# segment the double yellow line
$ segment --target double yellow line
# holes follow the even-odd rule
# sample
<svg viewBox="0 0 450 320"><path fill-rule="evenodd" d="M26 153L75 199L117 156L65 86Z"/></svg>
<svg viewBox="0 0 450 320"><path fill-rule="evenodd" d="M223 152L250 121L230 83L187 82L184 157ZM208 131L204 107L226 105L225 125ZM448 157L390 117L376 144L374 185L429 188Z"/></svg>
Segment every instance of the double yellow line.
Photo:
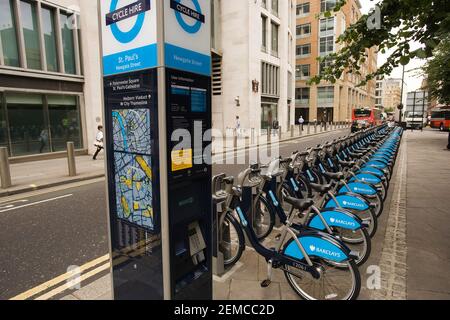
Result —
<svg viewBox="0 0 450 320"><path fill-rule="evenodd" d="M111 265L110 260L110 255L106 254L81 266L76 269L76 273L70 271L59 276L35 287L9 299L10 300L25 300L29 299L34 300L47 300L52 298L97 275L104 271L109 270ZM114 256L113 263L115 265L121 264L137 256L142 255L145 250L146 246L150 244L150 240L143 240L134 246L124 249L120 255Z"/></svg>

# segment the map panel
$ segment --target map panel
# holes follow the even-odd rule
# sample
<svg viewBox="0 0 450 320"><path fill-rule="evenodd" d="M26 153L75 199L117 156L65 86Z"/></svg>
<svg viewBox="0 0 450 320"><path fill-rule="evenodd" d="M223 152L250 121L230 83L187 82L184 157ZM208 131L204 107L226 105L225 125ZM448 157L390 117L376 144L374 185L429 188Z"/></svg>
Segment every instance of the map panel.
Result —
<svg viewBox="0 0 450 320"><path fill-rule="evenodd" d="M152 185L153 175L151 167L151 158L147 156L118 152L114 152L115 167L116 201L118 218L126 220L142 227L154 230L153 194Z"/></svg>
<svg viewBox="0 0 450 320"><path fill-rule="evenodd" d="M150 115L150 111L147 109L121 109L121 110L112 110L113 122L113 135L114 151L119 151L142 154L151 155Z"/></svg>

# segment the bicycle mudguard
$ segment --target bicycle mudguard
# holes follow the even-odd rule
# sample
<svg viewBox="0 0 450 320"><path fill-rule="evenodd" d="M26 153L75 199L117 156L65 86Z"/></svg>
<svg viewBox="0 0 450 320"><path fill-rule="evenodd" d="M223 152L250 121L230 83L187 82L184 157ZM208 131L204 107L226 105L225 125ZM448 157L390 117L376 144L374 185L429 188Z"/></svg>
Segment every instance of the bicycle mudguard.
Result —
<svg viewBox="0 0 450 320"><path fill-rule="evenodd" d="M309 257L317 257L340 263L350 260L350 251L342 244L328 235L320 232L314 232L310 231L297 237L300 243ZM303 260L304 256L296 241L292 239L287 245L284 250L284 254L295 259Z"/></svg>
<svg viewBox="0 0 450 320"><path fill-rule="evenodd" d="M379 169L383 169L387 168L387 165L381 162L374 160L372 160L368 162L367 161L366 166L371 166Z"/></svg>
<svg viewBox="0 0 450 320"><path fill-rule="evenodd" d="M353 183L348 183L347 186L342 186L338 193L342 193L351 192L365 196L367 195L370 196L376 195L377 191L372 187L369 185L365 183L357 182L351 182ZM347 189L350 188L350 191Z"/></svg>
<svg viewBox="0 0 450 320"><path fill-rule="evenodd" d="M381 177L385 176L385 173L382 171L376 168L368 166L365 166L360 169L361 173L370 174L376 175L377 177Z"/></svg>
<svg viewBox="0 0 450 320"><path fill-rule="evenodd" d="M358 182L360 181L371 184L372 185L377 185L381 183L382 181L377 176L367 173L358 173L360 174L356 174L356 176L351 179L350 178L350 182Z"/></svg>
<svg viewBox="0 0 450 320"><path fill-rule="evenodd" d="M348 209L360 211L364 211L369 209L370 205L364 198L360 196L355 194L346 193L344 194L340 194L336 196L335 196L338 202L338 204L332 199L329 200L325 206L326 209L337 208Z"/></svg>
<svg viewBox="0 0 450 320"><path fill-rule="evenodd" d="M327 224L331 227L337 227L345 229L353 230L353 231L361 229L363 227L361 219L355 215L349 212L345 211L341 209L335 209L331 210L328 210L321 213ZM307 226L316 229L323 231L326 230L326 227L317 213L314 213L307 223Z"/></svg>

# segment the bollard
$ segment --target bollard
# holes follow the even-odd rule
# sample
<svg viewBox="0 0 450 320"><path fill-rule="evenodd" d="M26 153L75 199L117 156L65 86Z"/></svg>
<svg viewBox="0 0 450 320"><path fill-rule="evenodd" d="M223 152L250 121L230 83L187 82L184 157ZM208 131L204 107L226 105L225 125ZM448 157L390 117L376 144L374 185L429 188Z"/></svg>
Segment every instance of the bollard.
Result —
<svg viewBox="0 0 450 320"><path fill-rule="evenodd" d="M292 139L295 135L294 130L295 130L295 126L293 125L291 125L291 131L290 129L291 133L291 137Z"/></svg>
<svg viewBox="0 0 450 320"><path fill-rule="evenodd" d="M236 149L237 149L238 141L238 134L237 129L234 129L233 140L233 148Z"/></svg>
<svg viewBox="0 0 450 320"><path fill-rule="evenodd" d="M67 152L68 164L69 176L72 177L76 176L76 169L75 154L75 150L74 143L72 142L67 142Z"/></svg>
<svg viewBox="0 0 450 320"><path fill-rule="evenodd" d="M316 135L318 131L317 124L317 123L315 123L314 128L314 132Z"/></svg>
<svg viewBox="0 0 450 320"><path fill-rule="evenodd" d="M311 128L310 123L308 123L307 132L308 136L311 132Z"/></svg>
<svg viewBox="0 0 450 320"><path fill-rule="evenodd" d="M0 147L0 167L1 187L4 189L11 187L12 185L10 170L9 162L8 149L5 147Z"/></svg>
<svg viewBox="0 0 450 320"><path fill-rule="evenodd" d="M272 135L271 130L271 128L268 128L267 131L267 143L270 144L271 142L271 133Z"/></svg>

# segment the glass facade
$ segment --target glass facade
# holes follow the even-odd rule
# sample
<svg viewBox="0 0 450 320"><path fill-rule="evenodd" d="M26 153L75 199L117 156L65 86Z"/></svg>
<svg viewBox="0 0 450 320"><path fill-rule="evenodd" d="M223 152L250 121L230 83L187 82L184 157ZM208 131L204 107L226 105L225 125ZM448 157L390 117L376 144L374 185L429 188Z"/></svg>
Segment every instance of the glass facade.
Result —
<svg viewBox="0 0 450 320"><path fill-rule="evenodd" d="M19 54L18 50L17 35L16 24L13 7L13 0L2 0L0 3L0 36L2 45L2 49L4 61L4 64L8 66L19 67L20 65Z"/></svg>
<svg viewBox="0 0 450 320"><path fill-rule="evenodd" d="M77 101L77 97L73 96L54 96L48 96L47 100L48 104L49 123L52 141L52 151L62 151L66 150L66 145L67 141L71 141L75 143L75 148L82 148L82 142L80 122L80 114Z"/></svg>
<svg viewBox="0 0 450 320"><path fill-rule="evenodd" d="M72 26L71 19L73 19L72 15L64 14L66 13L61 13L60 16L61 33L62 37L63 49L64 64L65 72L71 74L76 74L75 63L74 37L71 27Z"/></svg>
<svg viewBox="0 0 450 320"><path fill-rule="evenodd" d="M28 69L41 69L40 44L38 26L36 12L36 7L35 5L25 1L20 1L20 10L22 27L24 38L25 49L27 65Z"/></svg>
<svg viewBox="0 0 450 320"><path fill-rule="evenodd" d="M82 74L82 58L76 56L76 52L81 52L81 28L73 29L79 25L79 15L75 13L68 13L60 11L48 4L43 4L39 11L36 1L26 0L17 0L17 8L15 0L0 0L0 45L1 54L0 65L36 70L41 70L53 72L63 72L67 74ZM63 53L60 62L59 52ZM60 30L55 29L60 25ZM78 41L75 40L78 35Z"/></svg>
<svg viewBox="0 0 450 320"><path fill-rule="evenodd" d="M261 105L262 109L261 120L261 127L264 131L264 129L272 128L273 122L274 121L278 119L278 108L277 104L273 103L264 103L264 101Z"/></svg>
<svg viewBox="0 0 450 320"><path fill-rule="evenodd" d="M10 138L11 148L10 152L12 156L18 156L30 154L44 153L49 151L48 139L49 137L47 128L44 119L44 109L42 96L38 95L20 94L6 94L6 104Z"/></svg>
<svg viewBox="0 0 450 320"><path fill-rule="evenodd" d="M83 147L79 102L77 96L47 95L16 93L10 93L8 92L3 95L0 106L0 145L9 147L10 156L21 156L60 151L66 150L66 141L73 141L78 149Z"/></svg>
<svg viewBox="0 0 450 320"><path fill-rule="evenodd" d="M0 93L0 147L7 147L8 145L8 135L6 118L3 100L4 96Z"/></svg>
<svg viewBox="0 0 450 320"><path fill-rule="evenodd" d="M58 59L56 39L55 22L54 15L54 11L50 9L42 7L42 30L44 37L45 52L46 56L47 68L48 71L57 72L58 70Z"/></svg>

